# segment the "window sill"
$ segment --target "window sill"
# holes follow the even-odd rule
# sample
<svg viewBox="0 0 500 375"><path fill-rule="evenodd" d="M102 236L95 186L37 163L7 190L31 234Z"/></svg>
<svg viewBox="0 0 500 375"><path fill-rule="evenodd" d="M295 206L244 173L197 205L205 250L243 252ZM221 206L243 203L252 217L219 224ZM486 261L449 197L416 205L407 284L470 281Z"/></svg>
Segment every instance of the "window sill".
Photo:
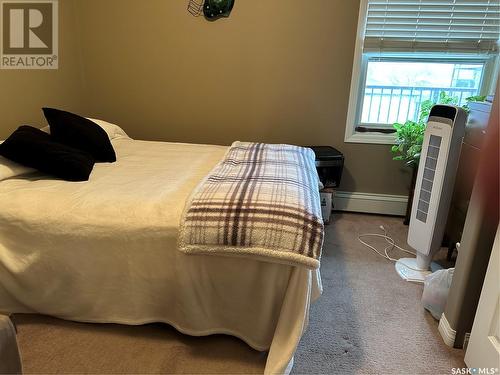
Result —
<svg viewBox="0 0 500 375"><path fill-rule="evenodd" d="M353 143L376 144L382 144L393 145L395 142L395 134L387 134L371 132L370 133L362 132L356 132L353 134L346 134L344 141L347 143Z"/></svg>

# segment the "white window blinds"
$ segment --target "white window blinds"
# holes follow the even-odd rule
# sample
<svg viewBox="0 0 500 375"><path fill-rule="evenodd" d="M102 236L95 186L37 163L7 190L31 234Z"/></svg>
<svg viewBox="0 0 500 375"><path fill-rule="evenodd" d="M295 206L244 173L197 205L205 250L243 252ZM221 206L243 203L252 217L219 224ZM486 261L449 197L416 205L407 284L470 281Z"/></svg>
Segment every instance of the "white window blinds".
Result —
<svg viewBox="0 0 500 375"><path fill-rule="evenodd" d="M497 51L500 32L500 0L368 0L367 18L364 47L365 51L378 51L382 50L395 51L453 51L458 52L471 51Z"/></svg>

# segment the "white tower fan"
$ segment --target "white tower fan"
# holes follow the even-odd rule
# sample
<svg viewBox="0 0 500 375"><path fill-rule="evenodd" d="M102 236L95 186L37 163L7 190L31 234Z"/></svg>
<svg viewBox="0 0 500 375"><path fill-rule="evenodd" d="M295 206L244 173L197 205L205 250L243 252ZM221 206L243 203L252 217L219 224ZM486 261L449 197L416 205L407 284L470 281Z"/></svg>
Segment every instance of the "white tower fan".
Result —
<svg viewBox="0 0 500 375"><path fill-rule="evenodd" d="M408 244L416 250L416 258L403 258L397 261L395 266L398 273L405 280L416 282L424 282L425 276L431 274L429 270L433 256L441 247L445 226L450 205L467 117L467 113L462 108L446 105L435 105L431 110L425 132L417 177L409 227Z"/></svg>

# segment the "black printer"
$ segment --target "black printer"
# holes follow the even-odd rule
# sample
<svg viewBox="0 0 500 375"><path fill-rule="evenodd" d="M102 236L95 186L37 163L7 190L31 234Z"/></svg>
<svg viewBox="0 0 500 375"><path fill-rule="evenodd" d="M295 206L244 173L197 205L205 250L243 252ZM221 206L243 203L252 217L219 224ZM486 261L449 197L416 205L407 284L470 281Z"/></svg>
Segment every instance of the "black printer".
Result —
<svg viewBox="0 0 500 375"><path fill-rule="evenodd" d="M330 146L309 146L314 152L316 156L316 166L321 181L325 188L337 188L340 184L344 163L344 155L336 149Z"/></svg>

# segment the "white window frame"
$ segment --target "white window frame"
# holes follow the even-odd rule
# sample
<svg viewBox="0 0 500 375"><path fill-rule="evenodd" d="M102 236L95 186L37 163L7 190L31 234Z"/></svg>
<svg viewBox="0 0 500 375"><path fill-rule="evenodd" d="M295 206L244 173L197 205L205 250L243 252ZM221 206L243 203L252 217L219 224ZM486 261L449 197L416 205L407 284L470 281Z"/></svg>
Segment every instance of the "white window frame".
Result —
<svg viewBox="0 0 500 375"><path fill-rule="evenodd" d="M350 90L346 129L344 141L348 143L392 144L395 142L395 134L388 134L373 132L356 132L355 127L360 126L359 121L362 108L362 100L364 97L364 88L366 84L366 79L368 63L370 57L404 58L402 53L364 53L363 49L365 29L368 5L368 0L361 0L358 21L357 34ZM485 66L480 87L480 94L485 95L494 93L497 79L498 79L499 61L498 55L484 55L484 58L474 54L453 54L447 53L442 60L446 60L460 62L484 62ZM413 56L423 58L427 57L429 60L436 59L436 53L413 54Z"/></svg>

